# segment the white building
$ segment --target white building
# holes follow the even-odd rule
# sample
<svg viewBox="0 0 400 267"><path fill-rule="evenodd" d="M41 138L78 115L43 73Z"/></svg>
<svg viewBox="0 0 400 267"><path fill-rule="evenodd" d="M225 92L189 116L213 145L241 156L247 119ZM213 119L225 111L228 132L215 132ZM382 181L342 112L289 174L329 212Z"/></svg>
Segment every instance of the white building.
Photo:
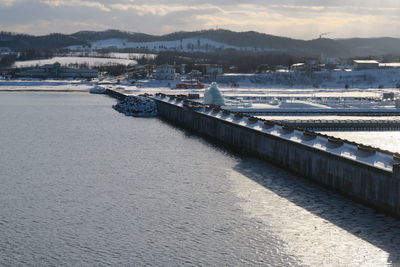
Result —
<svg viewBox="0 0 400 267"><path fill-rule="evenodd" d="M155 72L154 74L154 78L158 80L175 80L176 76L175 69L175 67L167 64L164 64L157 67Z"/></svg>
<svg viewBox="0 0 400 267"><path fill-rule="evenodd" d="M206 65L206 74L209 75L215 76L223 74L223 67L218 65Z"/></svg>
<svg viewBox="0 0 400 267"><path fill-rule="evenodd" d="M290 68L291 71L302 71L306 70L307 66L305 63L298 63L291 65Z"/></svg>
<svg viewBox="0 0 400 267"><path fill-rule="evenodd" d="M353 63L353 69L357 70L374 69L378 69L379 67L379 62L375 60L354 60Z"/></svg>
<svg viewBox="0 0 400 267"><path fill-rule="evenodd" d="M400 63L398 62L392 62L390 63L380 63L379 66L380 68L389 69L399 69L400 67Z"/></svg>

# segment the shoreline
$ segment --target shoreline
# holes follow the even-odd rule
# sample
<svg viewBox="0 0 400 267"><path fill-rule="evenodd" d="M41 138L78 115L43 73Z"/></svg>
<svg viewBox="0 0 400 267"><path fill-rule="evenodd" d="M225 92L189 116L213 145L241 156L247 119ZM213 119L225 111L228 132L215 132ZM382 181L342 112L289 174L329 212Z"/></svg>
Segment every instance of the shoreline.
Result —
<svg viewBox="0 0 400 267"><path fill-rule="evenodd" d="M69 93L67 92L76 93L89 93L89 91L87 90L78 90L74 89L70 90L55 90L37 89L16 89L14 90L0 89L0 92L52 92Z"/></svg>

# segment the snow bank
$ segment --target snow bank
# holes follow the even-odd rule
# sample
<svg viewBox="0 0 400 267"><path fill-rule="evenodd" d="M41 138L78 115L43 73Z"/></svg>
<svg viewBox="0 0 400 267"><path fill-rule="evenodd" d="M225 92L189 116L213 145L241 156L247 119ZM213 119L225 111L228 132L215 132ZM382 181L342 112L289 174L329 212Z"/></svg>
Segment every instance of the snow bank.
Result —
<svg viewBox="0 0 400 267"><path fill-rule="evenodd" d="M155 101L150 99L150 98L143 96L127 96L126 98L121 101L117 104L113 106L114 109L128 116L141 117L150 117L157 116L158 114L157 107Z"/></svg>

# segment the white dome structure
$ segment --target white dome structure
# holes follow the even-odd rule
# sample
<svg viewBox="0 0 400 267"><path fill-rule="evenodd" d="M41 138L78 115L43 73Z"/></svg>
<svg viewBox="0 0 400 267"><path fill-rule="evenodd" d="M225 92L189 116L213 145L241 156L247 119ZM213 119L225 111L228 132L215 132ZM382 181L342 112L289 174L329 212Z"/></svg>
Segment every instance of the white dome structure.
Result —
<svg viewBox="0 0 400 267"><path fill-rule="evenodd" d="M220 91L216 82L213 82L209 88L205 91L204 95L204 99L203 103L205 104L212 105L210 104L221 106L225 104L224 98L223 97Z"/></svg>

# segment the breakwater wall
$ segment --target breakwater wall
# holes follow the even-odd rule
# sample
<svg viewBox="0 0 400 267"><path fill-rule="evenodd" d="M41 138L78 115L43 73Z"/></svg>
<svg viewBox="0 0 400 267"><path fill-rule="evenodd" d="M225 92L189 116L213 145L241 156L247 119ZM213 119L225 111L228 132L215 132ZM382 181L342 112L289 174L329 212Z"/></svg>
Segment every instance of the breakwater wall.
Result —
<svg viewBox="0 0 400 267"><path fill-rule="evenodd" d="M194 131L241 151L268 161L348 196L358 200L381 211L400 217L400 156L390 152L339 139L293 127L272 122L221 109L217 107L204 106L178 97L158 94L153 98L157 104L159 115L166 120L172 123Z"/></svg>
<svg viewBox="0 0 400 267"><path fill-rule="evenodd" d="M107 89L106 90L106 94L117 99L122 100L127 96L123 93L118 91Z"/></svg>

